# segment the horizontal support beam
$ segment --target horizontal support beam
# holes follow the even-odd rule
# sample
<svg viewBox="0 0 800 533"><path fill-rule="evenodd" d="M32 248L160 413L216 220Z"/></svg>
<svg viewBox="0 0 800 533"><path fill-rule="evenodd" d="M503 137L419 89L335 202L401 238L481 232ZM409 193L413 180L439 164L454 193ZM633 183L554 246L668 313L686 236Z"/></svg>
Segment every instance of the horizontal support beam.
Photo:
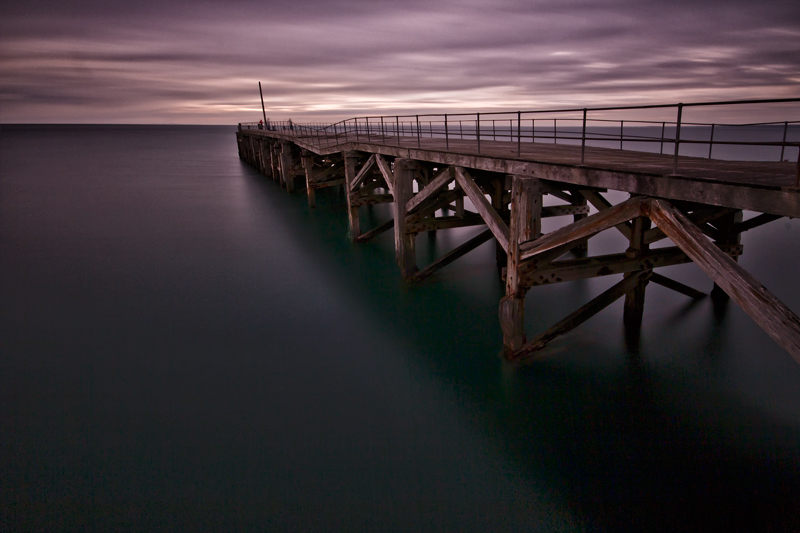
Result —
<svg viewBox="0 0 800 533"><path fill-rule="evenodd" d="M371 205L385 203L393 203L394 197L390 194L377 194L379 195L374 195L356 196L352 197L350 204L354 207L358 207L367 205Z"/></svg>
<svg viewBox="0 0 800 533"><path fill-rule="evenodd" d="M544 267L529 270L523 265L521 269L520 284L529 287L553 283L598 277L642 270L647 270L691 262L690 258L678 247L674 246L645 252L639 256L632 258L623 253L558 261L553 261ZM727 245L722 247L726 253L733 257L738 257L742 252L742 245Z"/></svg>
<svg viewBox="0 0 800 533"><path fill-rule="evenodd" d="M339 179L328 180L326 181L312 182L308 184L308 189L318 189L330 187L338 185L341 185L345 183L345 178L337 178Z"/></svg>
<svg viewBox="0 0 800 533"><path fill-rule="evenodd" d="M406 232L415 233L426 231L446 229L479 225L485 225L483 218L479 215L475 215L462 217L452 216L433 218L426 218L416 222L406 222Z"/></svg>
<svg viewBox="0 0 800 533"><path fill-rule="evenodd" d="M584 214L588 214L590 210L588 206L574 205L558 205L556 206L548 206L542 207L541 214L543 218L571 215Z"/></svg>

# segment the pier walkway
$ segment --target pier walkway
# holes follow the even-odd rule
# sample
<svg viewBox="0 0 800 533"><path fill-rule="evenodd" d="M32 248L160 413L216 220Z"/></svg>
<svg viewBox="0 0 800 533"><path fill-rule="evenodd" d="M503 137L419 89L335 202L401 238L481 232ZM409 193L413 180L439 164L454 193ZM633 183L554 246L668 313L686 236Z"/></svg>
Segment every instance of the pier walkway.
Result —
<svg viewBox="0 0 800 533"><path fill-rule="evenodd" d="M569 331L623 296L625 329L635 335L641 324L646 285L651 281L695 299L707 295L655 272L661 267L694 261L715 283L712 298L731 298L800 363L800 319L735 261L742 252L741 233L783 217L800 217L800 120L750 124L684 122L681 117L685 109L738 109L744 106L783 105L797 117L800 99L773 100L498 113L361 117L333 124L256 123L240 124L237 136L240 157L293 192L302 178L312 208L317 188L342 185L346 193L352 239L362 243L388 230L394 231L396 258L403 276L410 281L421 280L490 240L494 240L506 285L506 295L499 304L505 355L512 360L528 360L554 338ZM622 280L554 326L528 340L523 327L525 293L539 285L608 275L620 275ZM481 225L486 230L422 268L416 264L415 240L418 233ZM618 253L589 256L589 239L603 231L620 231L629 245ZM364 205L391 203L393 219L362 232L359 210ZM675 119L631 120L632 112L674 113ZM559 217L563 225L547 234L542 232L542 218ZM613 205L609 191L627 192L627 199ZM668 238L672 246L651 245Z"/></svg>

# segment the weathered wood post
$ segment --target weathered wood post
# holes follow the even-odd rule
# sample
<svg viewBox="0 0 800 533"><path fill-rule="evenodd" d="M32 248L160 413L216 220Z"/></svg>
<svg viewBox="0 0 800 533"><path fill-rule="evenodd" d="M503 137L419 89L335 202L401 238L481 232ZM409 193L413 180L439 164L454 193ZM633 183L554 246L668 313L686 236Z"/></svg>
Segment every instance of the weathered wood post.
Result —
<svg viewBox="0 0 800 533"><path fill-rule="evenodd" d="M267 140L262 139L259 143L259 146L262 163L262 173L268 177L272 177L272 171L271 156L269 148L269 144Z"/></svg>
<svg viewBox="0 0 800 533"><path fill-rule="evenodd" d="M503 203L503 199L506 189L511 187L510 183L512 176L507 176L504 178L495 178L493 181L493 190L491 196L491 205L502 219L508 220L510 216L510 212L507 205ZM507 262L507 253L500 243L496 241L495 245L497 266L501 268L505 266Z"/></svg>
<svg viewBox="0 0 800 533"><path fill-rule="evenodd" d="M417 271L415 246L416 238L416 233L407 232L405 227L406 211L406 205L413 195L413 190L412 186L417 166L414 160L397 158L394 163L394 201L393 205L394 217L394 229L396 260L401 269L402 276L406 278L412 275Z"/></svg>
<svg viewBox="0 0 800 533"><path fill-rule="evenodd" d="M312 208L316 207L315 198L315 190L312 186L314 161L312 152L305 150L303 150L301 158L303 167L305 172L306 184L306 188L308 199L308 205Z"/></svg>
<svg viewBox="0 0 800 533"><path fill-rule="evenodd" d="M518 176L511 176L511 206L507 260L506 295L500 300L499 315L503 337L504 350L509 354L513 353L522 348L526 342L524 331L524 302L528 288L520 284L520 243L537 238L541 235L541 219L542 197L541 182L537 179L528 179Z"/></svg>
<svg viewBox="0 0 800 533"><path fill-rule="evenodd" d="M714 241L719 245L736 245L741 243L741 234L735 230L737 224L743 221L743 211L737 211L719 218L714 223L718 230L718 238ZM729 295L715 282L710 296L717 302L723 302L729 300ZM738 256L734 256L733 260L738 262Z"/></svg>
<svg viewBox="0 0 800 533"><path fill-rule="evenodd" d="M645 295L646 287L649 281L649 276L642 276L633 288L627 292L624 306L623 319L625 326L629 333L636 335L641 326L644 307ZM625 254L630 258L635 258L640 256L644 253L649 250L649 244L645 243L644 234L651 226L651 222L649 218L640 216L632 220L632 229L630 239L630 245ZM624 275L625 278L638 274L638 272L631 272Z"/></svg>
<svg viewBox="0 0 800 533"><path fill-rule="evenodd" d="M356 175L356 168L359 158L357 152L350 151L348 152L343 152L342 156L344 160L345 176L345 189L348 211L351 238L355 240L361 235L359 217L359 207L353 204L355 191L350 190L354 182Z"/></svg>
<svg viewBox="0 0 800 533"><path fill-rule="evenodd" d="M270 141L269 145L272 177L273 181L281 182L280 160L279 143Z"/></svg>
<svg viewBox="0 0 800 533"><path fill-rule="evenodd" d="M585 257L588 253L588 239L575 246L571 251L579 257ZM585 207L589 204L587 200L583 195L576 193L572 195L570 203L576 206ZM589 216L589 215L585 213L583 214L579 214L573 215L573 221L577 222Z"/></svg>
<svg viewBox="0 0 800 533"><path fill-rule="evenodd" d="M281 155L280 159L281 163L281 175L287 191L291 193L294 192L294 179L291 172L292 160L291 152L292 148L291 142L281 141Z"/></svg>

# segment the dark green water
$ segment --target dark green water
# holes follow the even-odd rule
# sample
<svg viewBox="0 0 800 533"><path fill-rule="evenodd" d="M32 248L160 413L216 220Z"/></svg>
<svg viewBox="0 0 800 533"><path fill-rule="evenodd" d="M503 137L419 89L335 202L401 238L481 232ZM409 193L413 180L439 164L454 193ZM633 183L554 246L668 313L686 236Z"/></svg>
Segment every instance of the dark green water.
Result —
<svg viewBox="0 0 800 533"><path fill-rule="evenodd" d="M518 369L501 363L497 305L502 292L491 242L422 284L405 286L393 261L391 234L363 246L349 243L343 199L337 191L320 191L318 210L308 210L303 194L289 195L237 159L234 128L117 126L1 127L0 142L0 531L117 530L400 531L580 531L665 530L794 531L800 522L800 367L734 304L716 307L707 299L695 304L658 286L649 286L641 342L637 348L625 346L620 301L550 348L541 363ZM796 311L800 311L800 223L783 219L746 234L742 264ZM528 332L541 331L615 282L616 278L532 289L527 302ZM417 239L421 263L479 230ZM667 274L708 292L712 283L692 265L669 268ZM600 238L593 252L619 245L616 235Z"/></svg>

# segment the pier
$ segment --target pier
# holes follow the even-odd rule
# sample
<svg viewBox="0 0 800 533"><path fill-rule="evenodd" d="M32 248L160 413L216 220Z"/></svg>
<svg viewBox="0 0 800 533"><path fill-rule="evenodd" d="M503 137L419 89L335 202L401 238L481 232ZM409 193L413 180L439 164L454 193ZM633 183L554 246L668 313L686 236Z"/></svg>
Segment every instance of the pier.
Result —
<svg viewBox="0 0 800 533"><path fill-rule="evenodd" d="M732 300L796 360L800 363L800 318L736 262L744 252L740 237L744 232L785 217L800 218L800 120L747 123L686 121L686 113L728 113L750 106L782 105L797 115L800 99L791 99L487 113L357 117L332 124L299 124L286 122L239 123L237 138L239 157L292 192L305 190L310 207L316 206L315 190L335 186L344 188L352 239L359 244L393 230L396 260L402 276L410 282L420 281L489 241L494 241L506 291L498 307L504 354L511 361L529 361L552 340L572 330L619 299L625 297L623 316L626 330L635 336L640 328L648 283L654 283L698 300L708 295L657 272L662 267L693 262L715 283L710 297ZM529 335L524 329L525 297L536 286L611 275L621 277L616 284L548 329ZM427 265L417 265L415 244L418 234L478 225L485 230ZM629 245L615 254L591 255L591 239L603 231L619 231ZM391 203L392 219L371 228L362 228L359 212L363 206ZM558 217L559 228L543 233L542 220Z"/></svg>

